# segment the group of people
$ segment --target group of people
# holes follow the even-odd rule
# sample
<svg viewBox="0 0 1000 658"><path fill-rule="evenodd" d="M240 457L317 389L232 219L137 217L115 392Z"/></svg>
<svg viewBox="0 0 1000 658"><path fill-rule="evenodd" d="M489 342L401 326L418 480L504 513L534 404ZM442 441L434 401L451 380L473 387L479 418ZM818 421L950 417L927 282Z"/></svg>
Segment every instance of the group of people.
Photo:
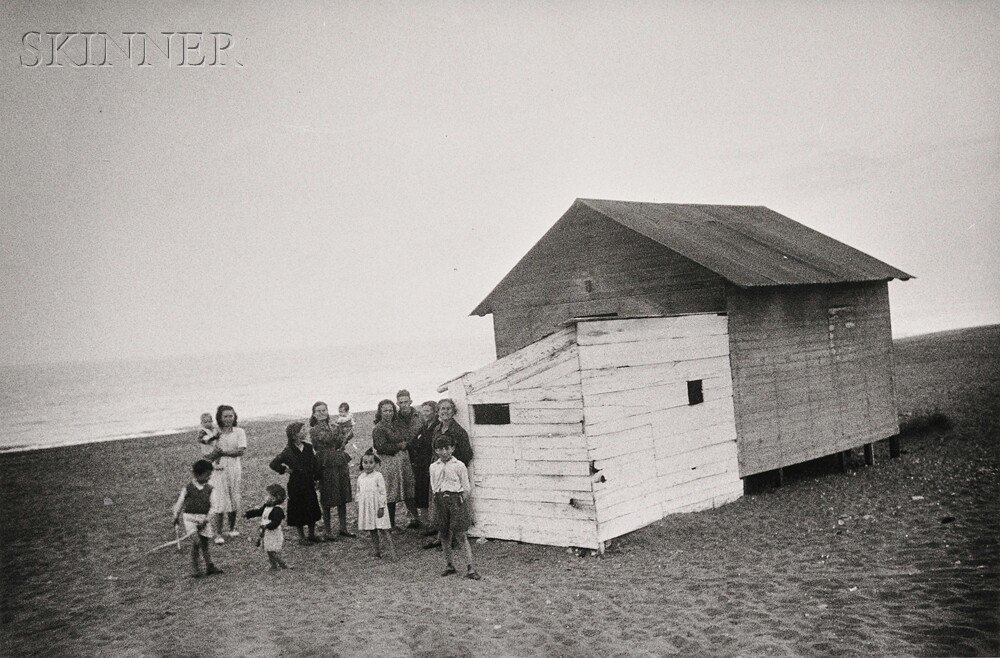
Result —
<svg viewBox="0 0 1000 658"><path fill-rule="evenodd" d="M378 403L372 435L372 446L360 456L356 492L352 488L349 447L356 449L353 418L348 403L339 404L337 415L330 415L328 404L316 401L307 420L286 426L287 446L268 464L275 473L288 476L287 489L279 484L268 485L264 502L245 513L245 517L260 519L255 542L265 550L272 570L289 568L280 555L284 542L283 523L296 528L301 545L357 537L347 526L347 505L357 500L357 530L370 534L376 558L385 551L395 559L392 533L402 532L397 523L397 505L402 502L408 514L407 528L424 530L426 548L442 547L446 562L445 576L457 573L453 559L453 549L462 549L466 558L466 578L479 580L466 532L472 521L468 503L471 484L467 468L473 455L468 434L455 419L457 409L453 400L428 401L415 408L408 390L399 390L395 402L386 398ZM191 557L195 577L222 573L211 560L210 543L222 544L240 535L236 527L237 512L241 506L242 464L240 459L247 447L246 432L238 426L234 407L221 405L214 416L203 413L197 437L203 455L193 466L193 480L184 487L174 507L175 524L193 538ZM332 527L332 510L337 509L337 530ZM320 520L324 523L322 537L315 529Z"/></svg>

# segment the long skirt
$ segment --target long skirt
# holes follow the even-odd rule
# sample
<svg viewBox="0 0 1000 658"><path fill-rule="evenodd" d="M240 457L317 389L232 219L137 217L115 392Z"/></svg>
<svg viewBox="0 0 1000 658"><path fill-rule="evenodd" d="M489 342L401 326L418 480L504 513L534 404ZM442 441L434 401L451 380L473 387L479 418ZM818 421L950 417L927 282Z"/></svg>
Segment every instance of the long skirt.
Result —
<svg viewBox="0 0 1000 658"><path fill-rule="evenodd" d="M379 455L381 462L379 469L386 483L386 497L387 503L401 502L414 497L414 477L408 454L404 450L392 455Z"/></svg>
<svg viewBox="0 0 1000 658"><path fill-rule="evenodd" d="M421 509L425 509L429 508L430 498L430 487L429 465L413 465L414 487L414 496L415 506Z"/></svg>
<svg viewBox="0 0 1000 658"><path fill-rule="evenodd" d="M311 479L301 476L293 472L289 478L287 490L288 491L287 522L288 526L299 527L315 523L322 517L322 513L317 498L313 483Z"/></svg>
<svg viewBox="0 0 1000 658"><path fill-rule="evenodd" d="M229 460L230 464L214 470L209 482L213 486L212 497L212 506L215 512L237 512L241 504L241 487L242 483L241 470L241 463L236 460Z"/></svg>
<svg viewBox="0 0 1000 658"><path fill-rule="evenodd" d="M319 491L321 504L325 509L352 502L352 494L350 473L348 466L324 465L321 475Z"/></svg>

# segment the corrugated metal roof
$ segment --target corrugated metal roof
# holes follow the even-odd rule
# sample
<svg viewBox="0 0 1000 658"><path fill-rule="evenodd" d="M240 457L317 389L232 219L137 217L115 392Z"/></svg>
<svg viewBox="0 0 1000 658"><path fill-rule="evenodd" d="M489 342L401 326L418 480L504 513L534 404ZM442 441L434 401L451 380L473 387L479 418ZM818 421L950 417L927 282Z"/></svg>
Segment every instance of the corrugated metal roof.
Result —
<svg viewBox="0 0 1000 658"><path fill-rule="evenodd" d="M696 262L740 287L854 282L912 278L908 274L851 247L762 206L739 206L647 203L588 199L578 199L583 203L616 222L641 234Z"/></svg>
<svg viewBox="0 0 1000 658"><path fill-rule="evenodd" d="M883 262L763 206L740 206L652 203L588 199L577 199L574 205L582 204L610 219L682 255L740 287L772 286L874 281L895 279L908 280L910 275ZM491 299L504 284L503 280L472 313L476 315L491 313Z"/></svg>

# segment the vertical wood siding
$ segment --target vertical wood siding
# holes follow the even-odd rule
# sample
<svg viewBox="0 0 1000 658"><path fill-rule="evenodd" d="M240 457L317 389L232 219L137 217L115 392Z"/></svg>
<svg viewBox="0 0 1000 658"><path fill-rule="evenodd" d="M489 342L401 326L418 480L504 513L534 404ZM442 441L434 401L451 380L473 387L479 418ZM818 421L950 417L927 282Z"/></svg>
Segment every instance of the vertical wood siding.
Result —
<svg viewBox="0 0 1000 658"><path fill-rule="evenodd" d="M891 335L887 282L753 289L728 288L729 336L741 477L809 460L885 438L899 432L892 384Z"/></svg>
<svg viewBox="0 0 1000 658"><path fill-rule="evenodd" d="M573 317L616 312L620 317L725 311L725 286L721 277L655 242L601 215L584 204L575 204L552 228L499 285L492 306L497 356L504 357L557 330L558 324Z"/></svg>

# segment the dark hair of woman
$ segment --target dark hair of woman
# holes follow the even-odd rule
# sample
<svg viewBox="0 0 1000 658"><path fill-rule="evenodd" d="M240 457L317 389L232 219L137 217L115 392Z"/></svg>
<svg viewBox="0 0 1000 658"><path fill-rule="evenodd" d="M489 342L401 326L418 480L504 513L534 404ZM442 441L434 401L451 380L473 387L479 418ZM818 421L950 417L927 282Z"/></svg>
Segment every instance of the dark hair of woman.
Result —
<svg viewBox="0 0 1000 658"><path fill-rule="evenodd" d="M215 417L216 423L221 429L222 425L222 414L226 411L232 411L234 418L232 427L236 427L237 423L238 417L235 410L232 406L228 405L219 405L216 412Z"/></svg>
<svg viewBox="0 0 1000 658"><path fill-rule="evenodd" d="M324 402L318 401L313 404L309 420L309 426L312 427L316 425L318 421L316 420L315 415L316 408L319 406L329 406Z"/></svg>
<svg viewBox="0 0 1000 658"><path fill-rule="evenodd" d="M304 422L296 421L289 424L286 428L286 434L288 441L288 445L290 446L294 445L296 436L297 436L305 425Z"/></svg>
<svg viewBox="0 0 1000 658"><path fill-rule="evenodd" d="M392 406L393 412L393 419L397 415L398 409L393 401L389 399L384 399L378 403L374 421L377 425L382 419L382 409L383 405L388 404Z"/></svg>

